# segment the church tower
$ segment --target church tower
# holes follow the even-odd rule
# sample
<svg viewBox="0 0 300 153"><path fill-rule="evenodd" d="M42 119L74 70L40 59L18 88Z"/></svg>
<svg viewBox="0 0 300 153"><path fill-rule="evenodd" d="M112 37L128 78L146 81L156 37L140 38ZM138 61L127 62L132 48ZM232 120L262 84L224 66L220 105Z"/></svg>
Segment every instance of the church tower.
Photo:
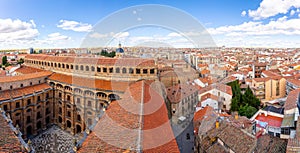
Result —
<svg viewBox="0 0 300 153"><path fill-rule="evenodd" d="M119 41L119 45L117 49L116 50L116 56L114 57L119 58L123 57L124 53L124 50L123 50L120 42Z"/></svg>

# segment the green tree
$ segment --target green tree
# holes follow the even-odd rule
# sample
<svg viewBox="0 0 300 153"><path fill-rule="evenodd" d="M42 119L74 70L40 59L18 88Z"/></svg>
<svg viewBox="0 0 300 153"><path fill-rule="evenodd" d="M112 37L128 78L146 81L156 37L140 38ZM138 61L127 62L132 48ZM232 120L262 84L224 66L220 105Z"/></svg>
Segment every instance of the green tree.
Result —
<svg viewBox="0 0 300 153"><path fill-rule="evenodd" d="M2 65L6 65L7 63L7 56L3 56L2 59Z"/></svg>
<svg viewBox="0 0 300 153"><path fill-rule="evenodd" d="M22 58L20 58L17 63L19 64L23 64L24 63L24 59Z"/></svg>
<svg viewBox="0 0 300 153"><path fill-rule="evenodd" d="M246 116L247 118L251 118L257 111L258 110L254 107L250 106L247 104L246 105L239 108L239 111L238 111L241 116Z"/></svg>
<svg viewBox="0 0 300 153"><path fill-rule="evenodd" d="M256 108L257 109L259 108L260 104L260 100L254 96L254 95L252 91L248 85L248 87L242 97L242 101L243 105L249 104L248 105Z"/></svg>
<svg viewBox="0 0 300 153"><path fill-rule="evenodd" d="M232 112L240 110L239 109L239 101L238 97L233 97L235 98L232 98L231 106L230 111Z"/></svg>

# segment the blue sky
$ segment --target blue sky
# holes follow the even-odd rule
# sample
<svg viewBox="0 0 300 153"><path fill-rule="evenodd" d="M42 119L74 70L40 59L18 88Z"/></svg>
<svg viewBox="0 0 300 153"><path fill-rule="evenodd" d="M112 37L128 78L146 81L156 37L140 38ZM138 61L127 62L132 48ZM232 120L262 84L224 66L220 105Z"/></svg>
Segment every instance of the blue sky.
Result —
<svg viewBox="0 0 300 153"><path fill-rule="evenodd" d="M27 48L31 47L38 48L57 48L80 47L82 40L90 34L92 27L109 15L121 9L133 6L147 4L161 4L177 8L186 12L198 20L207 30L211 35L217 46L248 47L300 47L300 10L300 0L211 0L207 1L203 0L178 1L164 0L140 1L130 0L96 0L92 1L74 0L0 0L0 49ZM175 31L158 30L155 28L149 28L146 30L137 30L121 31L125 38L132 40L137 36L142 37L153 37L153 36L165 38ZM122 40L126 46L133 46L137 44L118 38L118 41ZM173 43L180 44L179 37L173 39ZM185 47L183 42L180 47ZM111 44L115 45L116 41Z"/></svg>

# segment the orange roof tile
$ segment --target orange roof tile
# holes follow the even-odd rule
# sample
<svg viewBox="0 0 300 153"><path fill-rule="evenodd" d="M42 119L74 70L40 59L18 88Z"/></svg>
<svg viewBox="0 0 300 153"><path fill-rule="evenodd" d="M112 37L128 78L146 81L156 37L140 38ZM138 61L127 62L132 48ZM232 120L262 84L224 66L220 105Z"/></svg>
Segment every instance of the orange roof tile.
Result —
<svg viewBox="0 0 300 153"><path fill-rule="evenodd" d="M82 145L78 152L136 152L139 146L141 145L144 152L154 153L158 152L175 153L179 152L179 151L168 117L167 109L164 100L156 90L154 90L154 86L151 81L140 81L130 85L124 94L123 99L112 102L105 113L100 119L90 135L87 138ZM143 131L139 132L141 127ZM144 115L139 115L141 113Z"/></svg>
<svg viewBox="0 0 300 153"><path fill-rule="evenodd" d="M13 82L23 80L27 80L37 78L46 77L52 74L52 72L46 71L42 71L44 72L39 72L27 74L16 76L12 76L0 77L0 83L9 82Z"/></svg>
<svg viewBox="0 0 300 153"><path fill-rule="evenodd" d="M0 101L3 100L8 100L8 99L20 97L24 95L32 94L34 92L38 92L44 90L49 89L52 87L47 84L48 83L42 83L44 84L40 84L26 87L22 88L20 88L12 90L8 90L0 91Z"/></svg>
<svg viewBox="0 0 300 153"><path fill-rule="evenodd" d="M82 57L77 57L71 56L71 57L64 56L60 56L40 55L28 55L27 54L26 59L32 59L44 61L49 61L65 63L69 63L88 64L109 65L111 66L115 65L124 66L128 66L147 67L154 67L155 65L155 61L152 59L132 58L102 58Z"/></svg>
<svg viewBox="0 0 300 153"><path fill-rule="evenodd" d="M55 73L49 77L49 80L52 80L67 84L72 85L83 87L91 88L114 91L120 91L124 92L130 83L131 82L119 81L114 81L95 79L87 78L74 76L61 74L57 73Z"/></svg>
<svg viewBox="0 0 300 153"><path fill-rule="evenodd" d="M15 152L13 153L21 152L19 153L28 152L24 149L22 149L22 145L17 137L7 123L7 122L4 118L2 114L0 114L0 128L1 126L0 135L0 152L2 153Z"/></svg>

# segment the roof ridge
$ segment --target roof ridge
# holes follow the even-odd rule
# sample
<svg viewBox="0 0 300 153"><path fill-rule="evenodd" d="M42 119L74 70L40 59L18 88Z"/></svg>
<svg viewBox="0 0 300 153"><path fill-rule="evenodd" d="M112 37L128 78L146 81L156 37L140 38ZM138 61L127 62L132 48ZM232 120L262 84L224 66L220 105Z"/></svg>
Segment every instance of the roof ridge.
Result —
<svg viewBox="0 0 300 153"><path fill-rule="evenodd" d="M141 99L140 112L140 116L139 120L140 124L138 135L137 150L139 153L141 153L143 149L141 148L143 148L142 143L143 137L142 139L143 133L142 134L143 126L143 111L144 95L144 89L145 83L144 81L140 82L142 83L141 95Z"/></svg>

